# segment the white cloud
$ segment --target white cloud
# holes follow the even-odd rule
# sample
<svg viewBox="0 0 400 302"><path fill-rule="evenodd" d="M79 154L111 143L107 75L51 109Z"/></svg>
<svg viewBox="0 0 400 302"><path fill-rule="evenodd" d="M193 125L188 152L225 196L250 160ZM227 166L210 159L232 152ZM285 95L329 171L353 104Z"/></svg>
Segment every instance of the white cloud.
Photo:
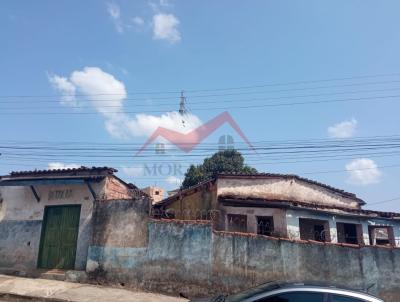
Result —
<svg viewBox="0 0 400 302"><path fill-rule="evenodd" d="M130 16L126 17L122 13L120 6L114 2L107 3L107 11L118 33L122 34L126 31L134 29L140 31L150 29L146 26L147 22L153 33L153 39L158 40L165 40L172 44L181 40L181 34L178 28L180 22L174 14L164 12L162 11L167 9L171 10L173 6L171 4L168 0L159 0L155 2L151 1L147 2L153 11L152 23L150 20L146 20L141 16Z"/></svg>
<svg viewBox="0 0 400 302"><path fill-rule="evenodd" d="M82 94L86 95L86 98L92 102L97 111L107 116L113 116L112 112L119 112L122 108L123 102L127 95L124 83L118 80L112 75L103 71L97 67L86 67L82 70L73 71L70 77L70 81ZM104 106L114 106L111 108Z"/></svg>
<svg viewBox="0 0 400 302"><path fill-rule="evenodd" d="M156 13L153 17L153 38L157 40L165 40L171 43L175 43L181 40L181 34L177 28L180 22L173 14Z"/></svg>
<svg viewBox="0 0 400 302"><path fill-rule="evenodd" d="M168 184L172 185L176 185L177 186L181 185L182 181L183 180L175 176L168 176L165 180Z"/></svg>
<svg viewBox="0 0 400 302"><path fill-rule="evenodd" d="M189 132L201 125L201 120L196 116L192 114L188 114L183 117L176 111L163 113L159 116L146 114L137 114L132 117L125 113L123 104L127 96L127 92L124 83L120 81L110 74L97 67L85 67L84 69L73 71L69 78L57 76L55 77L64 79L72 87L68 87L78 92L92 104L93 108L105 118L105 128L113 137L123 139L139 136L148 136L160 126L183 133Z"/></svg>
<svg viewBox="0 0 400 302"><path fill-rule="evenodd" d="M356 132L357 122L357 120L353 118L353 119L335 124L335 125L328 128L328 132L330 137L335 138L350 138L354 136Z"/></svg>
<svg viewBox="0 0 400 302"><path fill-rule="evenodd" d="M148 3L151 9L155 12L160 12L161 8L171 8L172 6L171 2L168 0L160 0L158 1L149 1Z"/></svg>
<svg viewBox="0 0 400 302"><path fill-rule="evenodd" d="M128 176L133 177L143 176L144 174L144 167L142 166L133 166L131 167L122 167L122 172Z"/></svg>
<svg viewBox="0 0 400 302"><path fill-rule="evenodd" d="M121 15L120 14L120 7L115 3L108 3L107 7L110 15L113 19L119 19Z"/></svg>
<svg viewBox="0 0 400 302"><path fill-rule="evenodd" d="M171 6L171 2L170 4L169 0L160 0L159 2L161 7L162 6L167 7Z"/></svg>
<svg viewBox="0 0 400 302"><path fill-rule="evenodd" d="M106 129L114 138L127 139L131 137L150 136L158 127L162 127L182 133L186 133L196 128L201 125L201 120L196 115L188 114L183 117L177 112L167 112L160 116L145 114L136 114L135 117L130 117L125 114L111 115L107 117L106 124Z"/></svg>
<svg viewBox="0 0 400 302"><path fill-rule="evenodd" d="M132 21L135 25L139 26L143 26L145 22L143 18L137 16L133 18L132 17Z"/></svg>
<svg viewBox="0 0 400 302"><path fill-rule="evenodd" d="M107 9L108 13L111 18L116 30L118 33L122 34L127 30L132 29L133 26L140 27L141 27L145 24L145 20L141 17L137 16L132 18L125 22L124 21L122 17L121 10L119 5L115 3L108 3L107 5Z"/></svg>
<svg viewBox="0 0 400 302"><path fill-rule="evenodd" d="M121 11L119 6L115 3L108 3L107 6L107 10L110 16L114 23L116 29L118 33L123 33L124 31L124 27L121 18Z"/></svg>
<svg viewBox="0 0 400 302"><path fill-rule="evenodd" d="M361 159L356 159L347 164L345 167L349 175L348 182L352 184L361 185L366 185L375 183L379 183L382 174L375 162L373 160L366 158L359 158Z"/></svg>
<svg viewBox="0 0 400 302"><path fill-rule="evenodd" d="M74 164L67 164L60 162L52 162L48 163L48 169L52 170L59 169L74 169L82 167L80 166L82 165Z"/></svg>
<svg viewBox="0 0 400 302"><path fill-rule="evenodd" d="M135 118L128 123L132 133L136 136L150 135L159 127L163 127L169 129L174 130L181 133L186 133L201 125L201 120L196 116L192 114L188 114L183 117L177 112L167 112L167 113L157 116L145 114L137 114Z"/></svg>
<svg viewBox="0 0 400 302"><path fill-rule="evenodd" d="M70 106L75 106L77 105L76 94L76 88L67 78L58 76L56 75L49 75L48 77L50 82L54 88L60 92L62 96L61 98L61 102L63 105Z"/></svg>

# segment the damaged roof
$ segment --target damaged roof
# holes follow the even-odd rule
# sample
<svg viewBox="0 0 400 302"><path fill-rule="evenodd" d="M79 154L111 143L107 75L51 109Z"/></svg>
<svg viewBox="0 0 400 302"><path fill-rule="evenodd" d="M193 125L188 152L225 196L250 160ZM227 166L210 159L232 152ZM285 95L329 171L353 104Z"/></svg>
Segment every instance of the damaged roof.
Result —
<svg viewBox="0 0 400 302"><path fill-rule="evenodd" d="M157 207L169 204L181 196L185 196L197 191L199 189L203 188L204 186L208 186L214 183L216 179L214 177L213 179L209 179L201 182L188 188L181 190L183 189L178 189L174 195L169 196L161 201L153 205L155 206L153 207Z"/></svg>
<svg viewBox="0 0 400 302"><path fill-rule="evenodd" d="M225 172L218 174L218 177L229 178L229 177L236 178L277 178L290 179L294 179L318 186L323 187L331 191L333 191L347 197L358 199L364 203L361 199L357 198L356 194L344 191L344 190L336 188L326 184L316 181L303 177L293 174L266 173L240 173L230 172L228 173Z"/></svg>
<svg viewBox="0 0 400 302"><path fill-rule="evenodd" d="M244 178L248 179L255 178L272 178L293 179L308 183L314 185L322 187L328 190L341 195L345 197L351 198L357 201L360 205L364 205L367 203L356 196L356 194L348 192L317 181L316 181L296 175L292 174L266 173L247 173L225 172L221 172L216 177L199 183L195 185L188 188L182 190L178 190L176 194L168 197L157 204L157 206L166 205L175 200L179 197L183 195L189 195L193 192L195 192L202 187L207 186L215 182L219 178Z"/></svg>

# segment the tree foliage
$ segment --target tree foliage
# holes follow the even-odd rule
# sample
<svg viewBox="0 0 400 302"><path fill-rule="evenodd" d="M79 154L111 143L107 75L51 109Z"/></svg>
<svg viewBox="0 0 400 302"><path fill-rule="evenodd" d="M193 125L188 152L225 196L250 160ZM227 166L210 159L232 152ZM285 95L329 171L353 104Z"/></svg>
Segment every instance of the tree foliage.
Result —
<svg viewBox="0 0 400 302"><path fill-rule="evenodd" d="M249 166L245 165L243 155L242 157L241 153L235 150L225 150L216 153L209 158L205 158L202 164L198 165L191 165L186 172L184 180L182 184L181 188L184 189L197 184L208 179L215 177L218 173L225 172L248 173L257 173L256 169Z"/></svg>

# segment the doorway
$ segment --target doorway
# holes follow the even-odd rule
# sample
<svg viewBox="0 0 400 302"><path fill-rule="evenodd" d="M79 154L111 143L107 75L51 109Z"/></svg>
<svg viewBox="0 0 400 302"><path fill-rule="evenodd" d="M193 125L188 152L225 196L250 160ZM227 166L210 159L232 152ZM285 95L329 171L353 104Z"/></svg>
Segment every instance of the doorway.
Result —
<svg viewBox="0 0 400 302"><path fill-rule="evenodd" d="M42 228L38 264L38 268L57 269L74 269L79 225L81 205L64 205L62 206L49 206L45 207L44 218Z"/></svg>

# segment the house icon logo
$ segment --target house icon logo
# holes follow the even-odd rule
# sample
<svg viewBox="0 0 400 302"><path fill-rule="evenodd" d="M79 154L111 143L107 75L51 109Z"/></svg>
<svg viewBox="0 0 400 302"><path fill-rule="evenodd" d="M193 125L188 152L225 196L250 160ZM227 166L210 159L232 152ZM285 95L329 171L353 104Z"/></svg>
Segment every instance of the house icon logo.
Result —
<svg viewBox="0 0 400 302"><path fill-rule="evenodd" d="M251 149L255 152L255 149L238 125L227 111L225 111L202 125L185 134L172 130L162 127L158 127L142 146L135 155L136 156L140 155L142 151L146 149L150 144L158 138L161 137L165 139L171 143L176 146L181 150L187 153L191 152L194 148L198 145L211 134L219 128L226 123L228 123Z"/></svg>

